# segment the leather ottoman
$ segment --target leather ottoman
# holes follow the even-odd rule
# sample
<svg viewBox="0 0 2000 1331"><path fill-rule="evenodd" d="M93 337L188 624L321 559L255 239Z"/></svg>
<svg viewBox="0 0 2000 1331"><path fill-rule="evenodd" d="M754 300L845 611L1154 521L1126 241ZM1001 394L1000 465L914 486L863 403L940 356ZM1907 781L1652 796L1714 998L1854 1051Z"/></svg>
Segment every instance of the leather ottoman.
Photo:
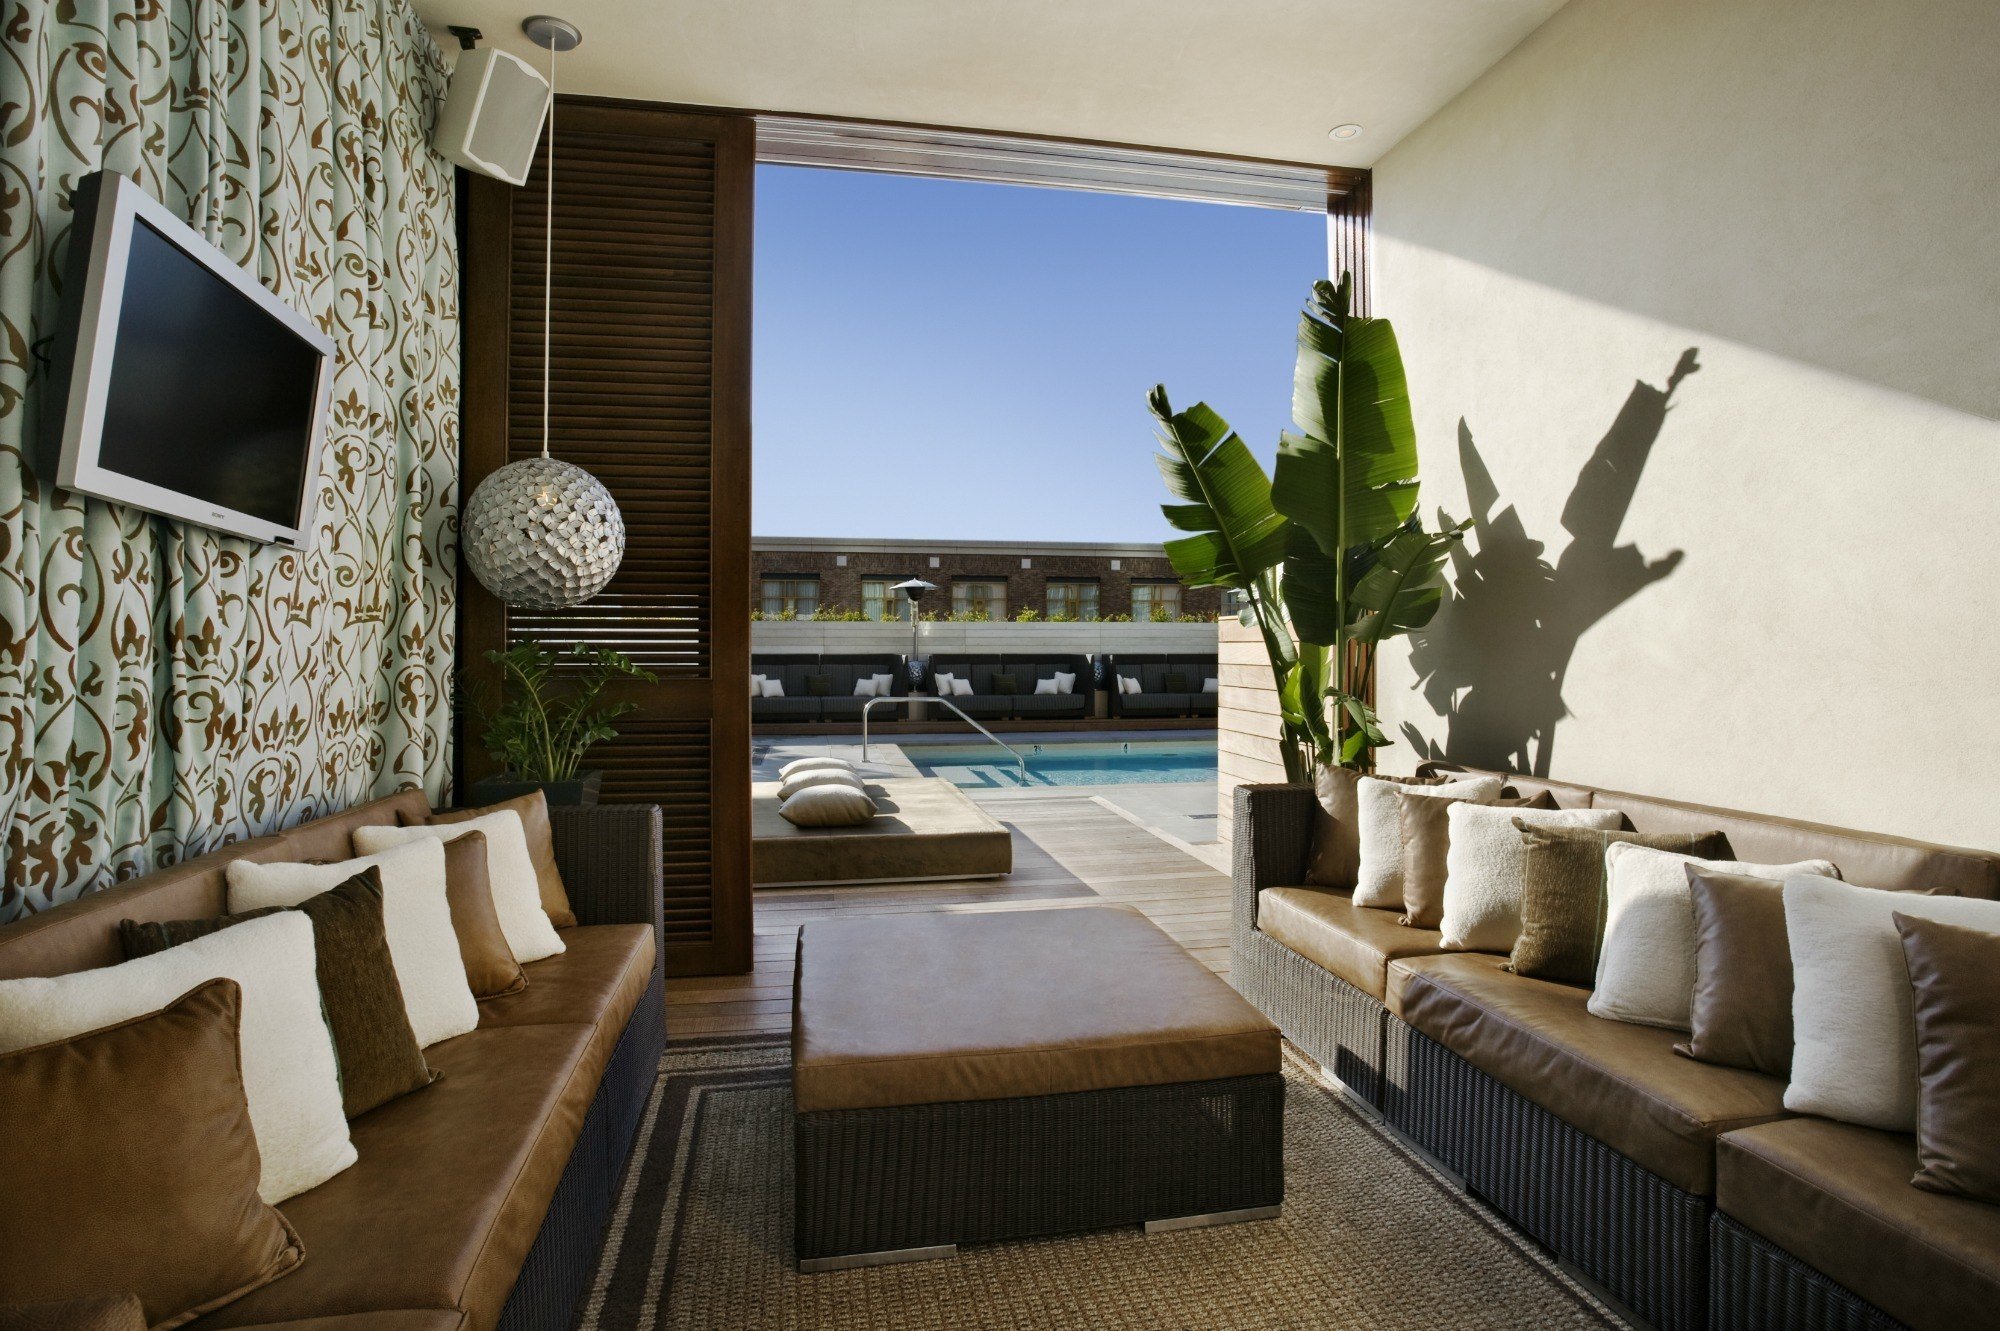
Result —
<svg viewBox="0 0 2000 1331"><path fill-rule="evenodd" d="M1041 910L887 915L809 923L800 930L794 981L795 1241L802 1271L949 1255L958 1244L1142 1222L1152 1229L1275 1216L1283 1195L1281 1037L1269 1021L1141 914L1124 907L1092 906Z"/></svg>

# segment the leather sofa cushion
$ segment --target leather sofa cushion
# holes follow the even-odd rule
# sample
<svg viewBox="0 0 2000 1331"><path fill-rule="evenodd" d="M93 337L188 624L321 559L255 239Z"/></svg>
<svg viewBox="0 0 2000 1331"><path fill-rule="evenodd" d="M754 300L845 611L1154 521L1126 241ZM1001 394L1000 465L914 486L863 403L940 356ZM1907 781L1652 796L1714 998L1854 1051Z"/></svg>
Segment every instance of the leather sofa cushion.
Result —
<svg viewBox="0 0 2000 1331"><path fill-rule="evenodd" d="M1714 1138L1722 1132L1783 1117L1784 1082L1751 1071L1707 1065L1675 1056L1677 1032L1596 1018L1586 1011L1588 989L1509 974L1499 956L1457 954L1399 961L1409 974L1401 993L1401 1016L1408 1024L1521 1095L1690 1194L1709 1195L1714 1189Z"/></svg>
<svg viewBox="0 0 2000 1331"><path fill-rule="evenodd" d="M354 1120L351 1128L359 1159L351 1168L283 1205L309 1257L297 1272L240 1300L196 1325L217 1328L404 1309L463 1309L469 1328L493 1329L548 1208L604 1069L592 1055L594 1028L586 1024L543 1024L478 1030L434 1045L425 1054L443 1076L422 1094L401 1098Z"/></svg>
<svg viewBox="0 0 2000 1331"><path fill-rule="evenodd" d="M559 931L567 950L524 967L529 984L522 991L480 1003L480 1028L587 1022L594 1024L591 1058L600 1075L653 976L656 940L649 925L595 925Z"/></svg>
<svg viewBox="0 0 2000 1331"><path fill-rule="evenodd" d="M1816 1118L1797 1118L1730 1133L1718 1142L1717 1199L1719 1210L1916 1331L1990 1325L2000 1301L2000 1206L1918 1189L1909 1182L1919 1163L1913 1137Z"/></svg>
<svg viewBox="0 0 2000 1331"><path fill-rule="evenodd" d="M1312 887L1270 887L1258 895L1257 929L1372 997L1385 999L1388 964L1395 959L1440 954L1440 932L1400 925L1397 910L1354 906L1350 895Z"/></svg>
<svg viewBox="0 0 2000 1331"><path fill-rule="evenodd" d="M996 1099L1267 1074L1279 1070L1280 1038L1273 1024L1139 912L1123 907L1091 906L961 914L921 913L810 921L800 930L794 999L794 1095L800 1112Z"/></svg>
<svg viewBox="0 0 2000 1331"><path fill-rule="evenodd" d="M261 1323L238 1331L460 1331L466 1324L465 1314L456 1309L398 1309L365 1313L304 1318L277 1323ZM196 1331L210 1324L204 1321L191 1324Z"/></svg>

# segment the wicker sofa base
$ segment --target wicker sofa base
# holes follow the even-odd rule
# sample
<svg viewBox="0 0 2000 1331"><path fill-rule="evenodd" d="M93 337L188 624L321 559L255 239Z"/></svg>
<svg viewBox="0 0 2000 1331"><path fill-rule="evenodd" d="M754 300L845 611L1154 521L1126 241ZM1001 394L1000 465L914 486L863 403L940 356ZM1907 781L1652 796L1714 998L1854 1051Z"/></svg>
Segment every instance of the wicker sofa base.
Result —
<svg viewBox="0 0 2000 1331"><path fill-rule="evenodd" d="M1393 1124L1463 1177L1467 1187L1660 1331L1697 1331L1706 1325L1708 1306L1708 1225L1713 1199L1687 1193L1510 1089L1391 1015L1386 1039L1404 1091L1395 1097Z"/></svg>
<svg viewBox="0 0 2000 1331"><path fill-rule="evenodd" d="M1381 1077L1386 1010L1381 1002L1261 931L1251 930L1238 940L1232 955L1232 978L1247 999L1277 1025L1285 1038L1336 1076L1351 1092L1372 1106L1382 1107Z"/></svg>
<svg viewBox="0 0 2000 1331"><path fill-rule="evenodd" d="M1273 1075L1008 1099L804 1113L795 1116L796 1256L803 1262L839 1256L936 1247L1276 1206L1283 1199L1283 1078Z"/></svg>
<svg viewBox="0 0 2000 1331"><path fill-rule="evenodd" d="M1711 1223L1710 1331L1768 1331L1771 1327L1800 1331L1907 1331L1906 1326L1724 1214L1715 1213Z"/></svg>
<svg viewBox="0 0 2000 1331"><path fill-rule="evenodd" d="M575 1304L583 1292L620 1187L638 1128L657 1081L666 1041L663 970L656 959L654 975L614 1049L550 1205L498 1322L500 1331L569 1331Z"/></svg>

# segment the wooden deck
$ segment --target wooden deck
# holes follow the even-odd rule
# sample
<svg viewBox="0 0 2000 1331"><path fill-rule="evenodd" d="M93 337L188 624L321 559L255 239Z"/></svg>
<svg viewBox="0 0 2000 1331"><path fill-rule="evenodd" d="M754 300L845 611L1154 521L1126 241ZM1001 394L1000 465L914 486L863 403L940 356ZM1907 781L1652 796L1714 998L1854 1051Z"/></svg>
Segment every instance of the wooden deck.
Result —
<svg viewBox="0 0 2000 1331"><path fill-rule="evenodd" d="M835 915L937 910L974 911L1073 906L1114 902L1137 907L1219 975L1228 976L1229 878L1081 794L1076 797L1016 799L985 806L1015 833L1015 871L1007 878L899 885L759 890L755 897L755 970L749 975L671 979L667 985L669 1037L789 1031L792 968L797 927L810 920Z"/></svg>

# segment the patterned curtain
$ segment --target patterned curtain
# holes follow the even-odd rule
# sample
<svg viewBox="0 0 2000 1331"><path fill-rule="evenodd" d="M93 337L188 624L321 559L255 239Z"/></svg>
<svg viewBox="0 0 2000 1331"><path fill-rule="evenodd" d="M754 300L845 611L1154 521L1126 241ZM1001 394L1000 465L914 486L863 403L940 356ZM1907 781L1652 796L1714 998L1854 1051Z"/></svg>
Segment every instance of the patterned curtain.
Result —
<svg viewBox="0 0 2000 1331"><path fill-rule="evenodd" d="M44 908L106 883L412 784L441 796L449 764L458 434L458 278L452 171L427 145L446 79L440 55L405 0L0 0L0 592L0 921ZM37 343L52 331L70 228L69 193L79 176L103 166L131 176L333 337L339 355L314 542L307 552L266 546L59 491L38 481L23 455L43 410Z"/></svg>

